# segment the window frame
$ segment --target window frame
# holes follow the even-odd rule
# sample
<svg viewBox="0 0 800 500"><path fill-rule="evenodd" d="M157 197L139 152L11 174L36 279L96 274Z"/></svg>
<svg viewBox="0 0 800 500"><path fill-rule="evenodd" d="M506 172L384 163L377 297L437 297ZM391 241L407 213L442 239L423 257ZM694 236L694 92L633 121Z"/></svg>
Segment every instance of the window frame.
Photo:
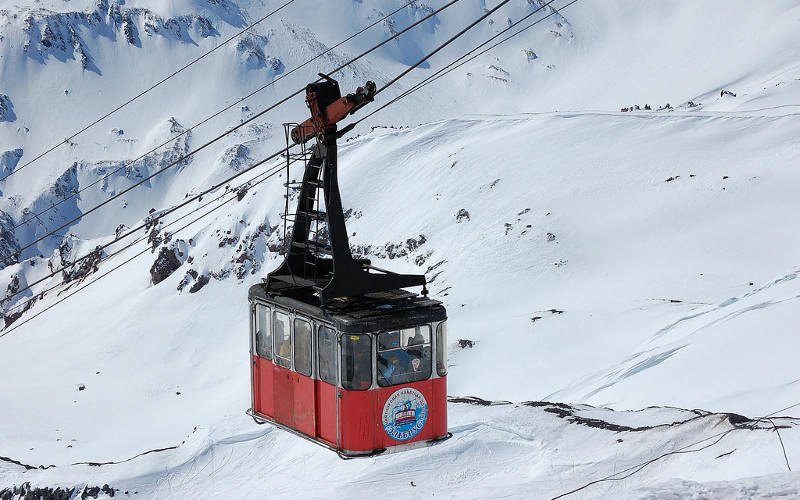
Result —
<svg viewBox="0 0 800 500"><path fill-rule="evenodd" d="M330 325L318 322L316 330L316 358L317 362L316 371L317 378L321 381L332 385L337 386L339 379L339 365L338 334L337 329ZM331 362L333 363L332 372L332 377L327 377L328 373L323 374L321 364L322 354L328 352L332 357ZM331 349L323 349L321 342L321 337L320 333L324 328L331 332L332 336Z"/></svg>
<svg viewBox="0 0 800 500"><path fill-rule="evenodd" d="M339 347L339 375L342 388L349 391L364 391L372 388L375 375L373 369L374 362L373 353L373 335L368 333L338 333L337 338ZM344 337L354 337L352 336L366 337L369 343L368 347L369 361L366 366L369 371L369 377L365 378L370 382L366 387L349 387L350 381L347 381L344 371L346 368L346 364L344 361L346 343Z"/></svg>
<svg viewBox="0 0 800 500"><path fill-rule="evenodd" d="M438 323L436 327L436 357L436 372L439 377L447 377L447 320L445 320Z"/></svg>
<svg viewBox="0 0 800 500"><path fill-rule="evenodd" d="M434 331L432 327L428 322L423 324L391 330L386 330L376 333L376 346L375 369L376 383L382 388L408 384L430 380L434 373L433 369L434 361L433 359L434 341L433 337ZM427 373L424 377L416 379L410 379L394 382L384 376L378 364L381 354L401 350L408 356L425 361L424 351L426 347L429 353L429 357L427 367L422 373ZM403 334L403 330L415 329L417 328L427 328L427 334L428 342L426 343L401 346L382 350L379 348L381 344L380 336L385 334L396 333L398 337L398 344L402 344ZM418 357L408 352L408 348L417 348L422 349L422 355ZM418 373L413 371L406 371L403 376L407 377L409 373Z"/></svg>
<svg viewBox="0 0 800 500"><path fill-rule="evenodd" d="M253 346L254 352L253 354L262 359L273 360L273 355L272 326L271 322L272 308L268 305L262 303L256 302L253 309ZM258 334L259 332L259 308L262 308L266 310L266 317L267 335L269 339L269 343L267 356L262 356L259 350Z"/></svg>
<svg viewBox="0 0 800 500"><path fill-rule="evenodd" d="M292 370L292 359L293 343L291 327L293 322L289 311L282 309L274 308L271 316L272 320L273 355L273 362L277 365ZM282 340L281 345L288 335L289 343L289 355L287 359L279 354L280 351L278 347L277 338L275 334L276 329L275 326L278 321L277 317L279 314L286 317L286 327L288 331L281 340Z"/></svg>
<svg viewBox="0 0 800 500"><path fill-rule="evenodd" d="M291 342L292 364L293 370L298 373L307 377L312 377L314 372L313 353L313 325L311 319L303 316L295 314L291 322ZM297 351L298 343L296 339L297 331L297 322L305 323L308 329L308 365L307 363L308 373L299 370L297 364Z"/></svg>

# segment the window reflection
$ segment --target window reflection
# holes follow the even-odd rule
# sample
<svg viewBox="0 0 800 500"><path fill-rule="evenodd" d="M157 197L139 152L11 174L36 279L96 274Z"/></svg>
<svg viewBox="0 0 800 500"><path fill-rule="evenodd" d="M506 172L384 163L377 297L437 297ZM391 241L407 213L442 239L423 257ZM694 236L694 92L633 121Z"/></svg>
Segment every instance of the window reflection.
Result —
<svg viewBox="0 0 800 500"><path fill-rule="evenodd" d="M370 387L372 379L371 339L369 335L360 335L346 334L342 336L341 346L342 344L342 385L345 389L352 390L364 390Z"/></svg>
<svg viewBox="0 0 800 500"><path fill-rule="evenodd" d="M431 331L428 324L416 327L381 333L378 337L378 354L377 358L378 382L382 387L429 379L431 372Z"/></svg>

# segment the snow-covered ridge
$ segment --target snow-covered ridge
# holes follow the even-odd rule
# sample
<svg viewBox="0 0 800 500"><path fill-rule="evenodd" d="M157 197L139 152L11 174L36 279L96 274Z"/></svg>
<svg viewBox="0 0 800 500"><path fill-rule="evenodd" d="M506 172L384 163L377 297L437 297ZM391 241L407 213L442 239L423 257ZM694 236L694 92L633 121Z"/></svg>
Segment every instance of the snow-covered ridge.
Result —
<svg viewBox="0 0 800 500"><path fill-rule="evenodd" d="M83 69L101 73L101 69L95 63L84 37L104 36L114 41L118 38L131 45L141 48L143 35L149 38L157 35L183 43L197 44L192 37L206 38L220 35L208 17L195 14L165 18L146 8L129 8L117 0L97 0L93 9L85 11L55 12L47 9L23 7L16 11L2 10L0 15L8 26L16 17L21 17L26 38L21 48L25 54L38 62L45 63L51 57L62 62L68 59L75 59L79 61ZM226 0L222 2L209 0L208 3L228 13L225 21L239 27L245 24L243 14L236 5Z"/></svg>

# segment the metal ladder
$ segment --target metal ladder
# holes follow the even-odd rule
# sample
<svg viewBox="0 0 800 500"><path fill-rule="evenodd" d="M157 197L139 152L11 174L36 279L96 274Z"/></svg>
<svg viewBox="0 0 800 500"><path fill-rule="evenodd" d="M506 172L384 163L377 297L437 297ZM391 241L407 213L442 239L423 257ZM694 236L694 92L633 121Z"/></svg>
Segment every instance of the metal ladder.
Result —
<svg viewBox="0 0 800 500"><path fill-rule="evenodd" d="M284 212L281 216L284 222L284 253L293 255L297 252L302 252L303 269L301 274L295 270L291 273L307 277L313 277L314 282L323 277L319 275L317 263L319 259L331 256L332 252L327 236L327 213L319 209L323 194L323 183L321 178L322 164L311 161L313 149L308 147L306 142L296 143L291 139L291 130L297 127L298 123L283 123L284 128L287 151L284 155L286 159L285 205ZM298 203L297 210L293 213L289 214L289 202L293 190L301 191L307 187L313 187L314 191L313 197L306 200L306 207ZM308 223L307 241L303 242L291 242L290 233L296 223ZM303 172L311 172L311 179L306 178L300 181L290 181L290 166L296 162L301 162Z"/></svg>

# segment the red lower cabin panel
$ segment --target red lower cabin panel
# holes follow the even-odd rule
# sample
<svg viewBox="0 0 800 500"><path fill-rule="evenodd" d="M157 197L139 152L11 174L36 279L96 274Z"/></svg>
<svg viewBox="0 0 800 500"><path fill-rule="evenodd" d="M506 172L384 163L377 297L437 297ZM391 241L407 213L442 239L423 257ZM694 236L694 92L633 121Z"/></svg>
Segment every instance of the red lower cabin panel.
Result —
<svg viewBox="0 0 800 500"><path fill-rule="evenodd" d="M434 438L439 437L443 437L448 434L447 419L447 381L446 377L433 380L432 389L433 387L433 401L436 401L438 410L437 417L431 419L431 423L433 426L432 430Z"/></svg>
<svg viewBox="0 0 800 500"><path fill-rule="evenodd" d="M446 378L440 378L431 380L367 391L342 391L340 402L341 446L343 450L356 452L376 450L404 444L444 437L447 433Z"/></svg>
<svg viewBox="0 0 800 500"><path fill-rule="evenodd" d="M293 380L293 394L294 402L292 427L297 430L310 436L316 436L315 405L316 402L314 394L315 390L314 380L310 378L290 371L290 375Z"/></svg>
<svg viewBox="0 0 800 500"><path fill-rule="evenodd" d="M293 417L294 413L294 401L292 372L273 363L274 411L273 416L276 421L289 427L293 427L294 421Z"/></svg>
<svg viewBox="0 0 800 500"><path fill-rule="evenodd" d="M274 415L274 401L273 378L273 364L268 360L253 356L254 363L253 370L253 387L255 410L262 414L272 416Z"/></svg>
<svg viewBox="0 0 800 500"><path fill-rule="evenodd" d="M337 393L342 396L338 398L339 412L338 424L341 428L341 449L350 452L367 452L415 442L441 438L447 434L446 377L399 386L362 391L346 391L324 382L306 377L274 364L268 360L254 357L253 382L255 412L334 446L337 444Z"/></svg>
<svg viewBox="0 0 800 500"><path fill-rule="evenodd" d="M315 380L316 390L316 421L317 437L333 445L337 444L337 428L336 411L337 391L335 386L319 380Z"/></svg>

